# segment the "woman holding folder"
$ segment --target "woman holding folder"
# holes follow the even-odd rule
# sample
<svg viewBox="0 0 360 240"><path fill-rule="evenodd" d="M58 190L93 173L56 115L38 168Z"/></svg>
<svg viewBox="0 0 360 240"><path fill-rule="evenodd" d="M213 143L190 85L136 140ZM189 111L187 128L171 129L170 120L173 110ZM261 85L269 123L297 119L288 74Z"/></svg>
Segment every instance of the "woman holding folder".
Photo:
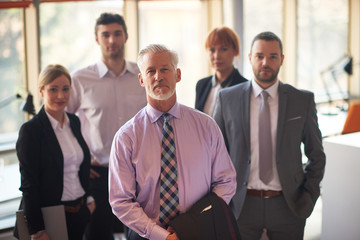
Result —
<svg viewBox="0 0 360 240"><path fill-rule="evenodd" d="M64 112L69 99L71 90L71 77L67 69L60 65L49 65L39 75L39 90L44 102L43 106L37 115L22 125L16 145L17 154L20 164L22 200L20 208L24 210L31 239L50 239L45 229L41 208L58 205L64 205L69 240L81 240L86 225L95 207L95 202L87 194L90 170L90 152L81 132L80 120L77 116Z"/></svg>

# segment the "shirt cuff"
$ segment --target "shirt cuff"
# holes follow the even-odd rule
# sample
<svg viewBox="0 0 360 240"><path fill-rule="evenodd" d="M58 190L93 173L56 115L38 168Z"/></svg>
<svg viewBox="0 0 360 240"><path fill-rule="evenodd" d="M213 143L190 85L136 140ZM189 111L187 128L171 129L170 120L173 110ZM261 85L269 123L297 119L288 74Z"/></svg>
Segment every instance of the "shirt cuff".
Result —
<svg viewBox="0 0 360 240"><path fill-rule="evenodd" d="M87 204L91 203L92 202L96 200L91 196L88 196L87 199Z"/></svg>
<svg viewBox="0 0 360 240"><path fill-rule="evenodd" d="M150 239L157 240L166 240L167 237L170 233L166 230L160 226L159 225L155 225L150 234Z"/></svg>

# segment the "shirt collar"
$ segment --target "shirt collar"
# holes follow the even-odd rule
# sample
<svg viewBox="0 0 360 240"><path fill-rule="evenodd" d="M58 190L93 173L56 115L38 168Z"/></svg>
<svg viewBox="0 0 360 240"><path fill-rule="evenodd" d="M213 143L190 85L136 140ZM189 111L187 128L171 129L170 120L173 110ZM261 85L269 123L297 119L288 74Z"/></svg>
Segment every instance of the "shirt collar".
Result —
<svg viewBox="0 0 360 240"><path fill-rule="evenodd" d="M47 115L51 124L53 129L55 130L57 129L61 129L60 124L55 118L53 118L45 109L45 112ZM64 121L63 128L67 127L69 124L69 120L67 114L65 113L64 117Z"/></svg>
<svg viewBox="0 0 360 240"><path fill-rule="evenodd" d="M102 60L101 60L97 62L97 66L99 71L99 78L103 78L106 74L110 72L110 70L108 68ZM121 76L127 72L128 71L136 75L137 76L138 74L137 65L132 65L127 61L125 59L125 66L124 71L119 75Z"/></svg>
<svg viewBox="0 0 360 240"><path fill-rule="evenodd" d="M103 78L109 71L109 70L105 64L105 63L101 60L97 62L97 65L99 73L99 78Z"/></svg>
<svg viewBox="0 0 360 240"><path fill-rule="evenodd" d="M146 111L148 116L149 116L152 123L156 122L164 113L154 108L148 103L146 107ZM176 118L180 118L180 105L176 101L174 105L167 113L168 113L172 116Z"/></svg>
<svg viewBox="0 0 360 240"><path fill-rule="evenodd" d="M279 80L275 80L277 81L270 87L265 90L269 93L269 94L271 98L275 98L278 93ZM264 89L261 88L254 79L251 80L252 88L254 90L252 90L255 97L258 97Z"/></svg>
<svg viewBox="0 0 360 240"><path fill-rule="evenodd" d="M215 73L212 77L211 81L212 83L212 87L215 87L218 83L216 80L216 75Z"/></svg>

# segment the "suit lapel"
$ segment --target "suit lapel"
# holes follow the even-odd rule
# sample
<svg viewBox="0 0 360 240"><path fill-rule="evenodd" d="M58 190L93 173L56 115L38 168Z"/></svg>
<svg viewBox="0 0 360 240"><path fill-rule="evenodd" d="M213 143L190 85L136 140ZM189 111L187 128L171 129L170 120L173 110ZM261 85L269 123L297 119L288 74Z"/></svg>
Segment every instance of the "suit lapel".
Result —
<svg viewBox="0 0 360 240"><path fill-rule="evenodd" d="M251 87L251 83L249 80L246 85L242 94L240 94L241 98L241 100L240 102L242 105L243 112L242 117L242 121L244 124L242 125L245 136L247 147L249 150L250 148L250 101Z"/></svg>
<svg viewBox="0 0 360 240"><path fill-rule="evenodd" d="M286 109L288 100L288 93L286 88L282 82L279 82L279 88L278 92L279 94L278 113L277 135L276 140L276 153L280 152L278 151L280 147L280 141L282 137L285 124Z"/></svg>
<svg viewBox="0 0 360 240"><path fill-rule="evenodd" d="M46 144L48 147L47 151L49 156L54 156L54 158L59 170L62 172L61 177L63 174L63 168L64 164L62 151L54 131L48 118L45 112L44 108L42 108L39 113L40 120L43 127L44 135L44 139L47 143Z"/></svg>

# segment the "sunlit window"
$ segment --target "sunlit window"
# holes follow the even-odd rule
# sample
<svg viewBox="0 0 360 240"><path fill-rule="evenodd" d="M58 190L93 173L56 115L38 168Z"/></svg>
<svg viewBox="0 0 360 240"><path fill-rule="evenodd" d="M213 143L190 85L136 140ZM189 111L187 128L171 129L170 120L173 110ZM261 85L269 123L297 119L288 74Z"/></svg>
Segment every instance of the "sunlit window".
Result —
<svg viewBox="0 0 360 240"><path fill-rule="evenodd" d="M316 101L321 102L342 98L347 96L347 77L343 68L346 63L347 43L348 11L348 1L338 0L332 0L330 5L327 0L310 0L306 1L298 1L298 16L297 71L297 86L315 92Z"/></svg>
<svg viewBox="0 0 360 240"><path fill-rule="evenodd" d="M179 56L179 67L182 71L182 79L177 85L177 98L180 103L193 107L195 103L195 86L197 81L207 75L206 68L208 61L205 54L204 42L207 33L205 21L201 7L201 1L140 1L138 6L139 8L139 23L140 49L150 44L155 43L164 44L178 52Z"/></svg>
<svg viewBox="0 0 360 240"><path fill-rule="evenodd" d="M0 10L0 74L1 72L0 82L0 140L6 141L7 136L9 137L12 135L16 134L17 130L24 120L25 116L21 110L21 106L23 102L22 98L25 92L24 81L24 48L23 31L22 14L20 9L10 9L6 10Z"/></svg>
<svg viewBox="0 0 360 240"><path fill-rule="evenodd" d="M250 50L252 39L259 33L265 31L272 31L282 39L282 22L283 0L255 0L257 1L249 0L244 0L244 42L240 44L242 45L244 69L243 75L248 79L252 79L253 75L252 69L248 58L248 54Z"/></svg>
<svg viewBox="0 0 360 240"><path fill-rule="evenodd" d="M91 64L100 59L100 50L95 41L95 30L94 30L96 19L104 12L109 12L123 14L123 1L95 1L83 2L78 2L44 3L40 4L40 28L41 35L40 39L41 49L41 69L50 64L61 64L68 68L70 72Z"/></svg>

